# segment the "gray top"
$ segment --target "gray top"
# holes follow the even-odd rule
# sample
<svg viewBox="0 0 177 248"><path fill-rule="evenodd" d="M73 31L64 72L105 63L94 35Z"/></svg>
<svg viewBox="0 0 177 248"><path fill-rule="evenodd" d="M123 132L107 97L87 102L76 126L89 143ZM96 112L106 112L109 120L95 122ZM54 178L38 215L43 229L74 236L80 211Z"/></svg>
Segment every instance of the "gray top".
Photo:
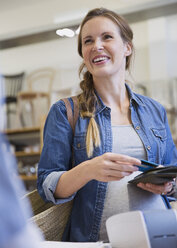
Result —
<svg viewBox="0 0 177 248"><path fill-rule="evenodd" d="M160 195L157 195L143 190L139 188L134 185L128 184L128 181L132 179L137 175L142 173L138 171L133 173L129 176L125 177L119 181L109 182L107 190L102 218L101 220L100 235L99 239L108 242L108 240L105 223L107 218L115 214L131 211L137 210L160 209L166 209L166 208ZM113 147L112 152L116 153L128 155L140 159L146 159L147 157L145 149L143 144L139 136L134 129L132 125L124 125L122 126L112 126L113 140Z"/></svg>
<svg viewBox="0 0 177 248"><path fill-rule="evenodd" d="M134 157L138 159L146 159L147 156L146 153L144 146L139 136L135 130L132 125L121 125L117 126L112 126L113 144L112 152L115 153L124 154L129 156Z"/></svg>

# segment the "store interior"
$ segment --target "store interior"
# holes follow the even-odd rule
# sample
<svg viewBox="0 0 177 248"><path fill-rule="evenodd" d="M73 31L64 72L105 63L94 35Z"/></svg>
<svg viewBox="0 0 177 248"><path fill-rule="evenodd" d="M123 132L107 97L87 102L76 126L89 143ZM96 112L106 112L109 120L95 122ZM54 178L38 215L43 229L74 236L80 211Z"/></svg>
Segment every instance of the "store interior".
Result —
<svg viewBox="0 0 177 248"><path fill-rule="evenodd" d="M1 6L0 11L0 79L2 90L6 99L3 106L4 116L1 112L1 129L5 132L10 143L11 150L16 157L18 164L18 168L19 174L25 184L28 191L31 191L36 188L36 182L37 178L36 173L43 142L43 129L46 117L49 110L53 103L60 99L71 95L75 95L80 91L79 86L80 79L78 73L79 66L82 60L77 53L77 32L82 18L88 10L97 7L105 7L111 9L124 16L129 22L134 34L135 57L131 73L127 74L127 79L130 81L134 91L146 95L155 99L165 106L173 138L177 146L177 33L176 29L177 23L177 1L161 0L132 0L90 1L75 1L41 0L33 1L15 0L11 1L7 0L5 1L0 1ZM57 30L61 30L69 27L71 34L57 35Z"/></svg>

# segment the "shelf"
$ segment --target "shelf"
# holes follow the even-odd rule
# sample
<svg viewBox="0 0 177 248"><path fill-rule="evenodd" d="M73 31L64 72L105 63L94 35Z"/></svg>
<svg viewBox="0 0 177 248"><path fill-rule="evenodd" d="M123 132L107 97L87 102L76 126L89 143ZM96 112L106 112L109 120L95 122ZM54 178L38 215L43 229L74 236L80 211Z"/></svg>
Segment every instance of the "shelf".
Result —
<svg viewBox="0 0 177 248"><path fill-rule="evenodd" d="M34 145L38 143L39 145L40 141L40 135L41 128L39 127L33 127L29 128L25 127L27 128L15 129L10 129L5 131L5 133L7 136L10 143L14 145L21 146L25 146Z"/></svg>
<svg viewBox="0 0 177 248"><path fill-rule="evenodd" d="M42 143L43 123L41 123L41 126L32 127L28 127L17 129L10 129L5 131L4 133L7 137L11 146L12 151L15 151L14 154L17 160L18 164L18 168L20 173L19 176L24 182L27 190L36 188L37 179L37 175L31 173L30 167L34 167L35 170L34 173L36 172L37 165L39 161L41 152ZM29 173L28 170L28 166L29 168Z"/></svg>
<svg viewBox="0 0 177 248"><path fill-rule="evenodd" d="M17 151L19 152L15 152L15 156L18 158L21 157L27 157L40 156L40 152L29 152Z"/></svg>
<svg viewBox="0 0 177 248"><path fill-rule="evenodd" d="M37 180L37 175L29 175L31 176L24 175L20 175L20 178L25 181L32 181Z"/></svg>
<svg viewBox="0 0 177 248"><path fill-rule="evenodd" d="M35 132L39 132L40 131L40 127L38 126L34 127L28 127L17 129L9 129L5 130L5 133L8 135L13 134L28 133Z"/></svg>

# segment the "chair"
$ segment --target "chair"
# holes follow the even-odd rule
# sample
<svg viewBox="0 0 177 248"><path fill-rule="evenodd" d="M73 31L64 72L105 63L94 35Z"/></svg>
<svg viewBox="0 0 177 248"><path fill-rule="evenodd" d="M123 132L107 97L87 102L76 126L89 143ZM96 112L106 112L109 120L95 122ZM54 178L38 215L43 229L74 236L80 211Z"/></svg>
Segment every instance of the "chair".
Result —
<svg viewBox="0 0 177 248"><path fill-rule="evenodd" d="M26 79L28 90L26 91L22 91L18 93L18 116L22 126L25 126L25 122L23 116L23 109L25 104L21 104L25 101L27 101L29 105L28 106L28 107L31 112L31 121L33 126L38 125L39 123L40 118L41 114L45 115L48 111L50 107L50 100L52 87L55 75L55 70L51 68L43 68L34 71L30 73L28 77ZM39 100L43 100L41 99L46 99L47 101L47 106L45 109L44 113L42 113L41 109L44 105L39 103Z"/></svg>
<svg viewBox="0 0 177 248"><path fill-rule="evenodd" d="M44 235L45 239L48 241L61 241L62 236L69 217L71 212L72 206L72 201L58 205L54 205L53 203L48 203L44 202L38 193L36 189L24 196L24 199L28 198L31 204L34 216L30 219L30 221L34 222L40 229Z"/></svg>
<svg viewBox="0 0 177 248"><path fill-rule="evenodd" d="M16 108L14 109L11 108L12 103L13 104L17 104L17 96L19 91L21 90L24 77L25 73L23 71L22 73L5 75L1 75L0 77L1 85L4 89L4 96L3 103L6 104L7 123L7 128L10 128L11 125L10 120L10 114L16 114Z"/></svg>

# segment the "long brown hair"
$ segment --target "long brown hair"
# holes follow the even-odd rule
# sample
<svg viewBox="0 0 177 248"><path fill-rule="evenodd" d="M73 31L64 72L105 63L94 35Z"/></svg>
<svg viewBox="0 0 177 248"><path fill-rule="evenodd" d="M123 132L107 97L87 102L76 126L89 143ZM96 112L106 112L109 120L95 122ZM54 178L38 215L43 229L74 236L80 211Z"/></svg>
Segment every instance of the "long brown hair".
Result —
<svg viewBox="0 0 177 248"><path fill-rule="evenodd" d="M88 157L91 157L93 155L94 147L100 146L100 136L98 127L94 117L95 117L95 108L97 101L97 97L94 90L93 79L91 74L85 67L84 63L82 63L79 69L79 76L83 75L83 79L80 83L80 87L82 92L78 97L81 117L86 118L90 118L90 119L87 131L86 141L87 153ZM108 18L114 22L118 26L122 40L130 45L133 53L133 42L132 44L133 37L133 33L130 27L123 17L112 11L104 8L97 8L88 12L82 22L80 26L80 30L78 38L78 52L81 57L83 57L82 52L82 31L84 24L91 19L99 16ZM126 70L129 70L132 56L132 52L130 55L126 57Z"/></svg>

